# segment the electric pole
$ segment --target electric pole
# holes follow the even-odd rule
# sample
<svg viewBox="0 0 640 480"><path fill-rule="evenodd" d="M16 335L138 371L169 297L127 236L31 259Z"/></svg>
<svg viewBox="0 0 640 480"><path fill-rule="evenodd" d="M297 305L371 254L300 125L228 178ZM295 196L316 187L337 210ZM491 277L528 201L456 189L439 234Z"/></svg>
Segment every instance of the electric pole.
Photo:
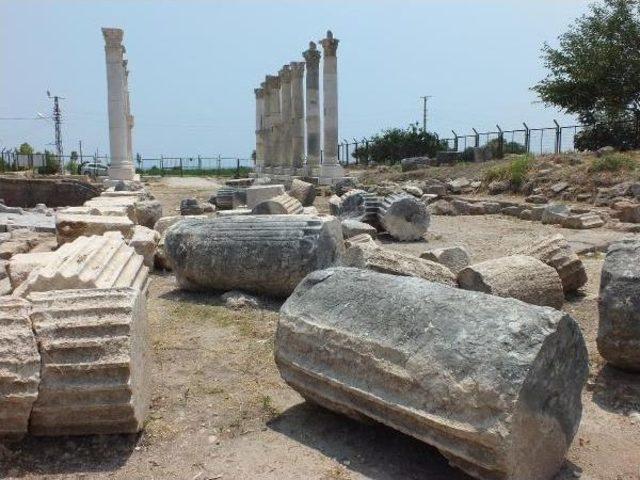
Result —
<svg viewBox="0 0 640 480"><path fill-rule="evenodd" d="M427 120L427 102L429 98L432 98L432 96L422 96L423 102L423 132L426 132Z"/></svg>
<svg viewBox="0 0 640 480"><path fill-rule="evenodd" d="M59 100L65 98L57 96L52 96L48 90L47 92L48 98L53 98L54 102L53 109L53 114L55 137L56 154L57 154L59 161L60 168L61 174L63 171L63 161L62 157L63 153L62 139L61 136L61 126L62 118L59 104Z"/></svg>

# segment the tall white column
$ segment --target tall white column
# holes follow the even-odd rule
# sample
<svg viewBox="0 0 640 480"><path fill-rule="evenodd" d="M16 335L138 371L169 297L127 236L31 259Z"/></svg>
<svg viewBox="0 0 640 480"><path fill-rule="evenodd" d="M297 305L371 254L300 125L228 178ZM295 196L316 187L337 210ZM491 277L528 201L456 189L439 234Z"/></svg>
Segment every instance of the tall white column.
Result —
<svg viewBox="0 0 640 480"><path fill-rule="evenodd" d="M275 164L273 159L274 155L273 115L273 98L274 94L272 86L271 76L267 75L263 84L265 92L264 105L265 110L264 123L264 158L265 172L271 173L272 169Z"/></svg>
<svg viewBox="0 0 640 480"><path fill-rule="evenodd" d="M123 62L123 66L125 74L125 103L126 107L127 129L127 156L128 160L134 164L134 170L135 166L133 157L132 138L132 131L134 124L134 118L131 114L130 95L128 80L129 72L127 68L128 60L124 59Z"/></svg>
<svg viewBox="0 0 640 480"><path fill-rule="evenodd" d="M334 38L331 31L327 31L327 35L325 39L321 40L324 55L323 60L323 157L320 173L322 183L332 183L331 179L344 176L343 168L338 164L338 94L337 71L337 58L336 53L339 40Z"/></svg>
<svg viewBox="0 0 640 480"><path fill-rule="evenodd" d="M310 42L309 49L302 53L306 62L306 127L307 169L309 175L316 175L320 160L320 121L319 98L319 66L320 54L314 42Z"/></svg>
<svg viewBox="0 0 640 480"><path fill-rule="evenodd" d="M292 163L292 142L291 137L292 129L291 108L292 104L291 93L291 73L289 65L284 65L282 69L279 71L280 85L281 111L281 122L282 158L283 174L291 174Z"/></svg>
<svg viewBox="0 0 640 480"><path fill-rule="evenodd" d="M293 62L290 64L291 74L291 93L292 103L291 114L292 120L291 141L293 169L295 174L301 173L300 169L303 167L304 147L304 100L303 81L305 62Z"/></svg>
<svg viewBox="0 0 640 480"><path fill-rule="evenodd" d="M111 165L109 169L109 178L116 180L133 180L135 176L135 170L132 162L128 157L128 149L129 121L127 115L125 69L123 63L124 48L122 44L123 30L114 28L101 28L105 41L105 46L107 73L108 105Z"/></svg>
<svg viewBox="0 0 640 480"><path fill-rule="evenodd" d="M255 129L256 137L256 149L255 168L256 172L261 173L264 162L264 124L263 126L264 118L264 88L258 88L254 90L256 98L256 125Z"/></svg>
<svg viewBox="0 0 640 480"><path fill-rule="evenodd" d="M277 76L267 76L267 83L270 90L271 138L270 144L271 154L271 164L273 173L280 173L282 165L282 140L281 136L282 132L281 117L280 86L280 78Z"/></svg>

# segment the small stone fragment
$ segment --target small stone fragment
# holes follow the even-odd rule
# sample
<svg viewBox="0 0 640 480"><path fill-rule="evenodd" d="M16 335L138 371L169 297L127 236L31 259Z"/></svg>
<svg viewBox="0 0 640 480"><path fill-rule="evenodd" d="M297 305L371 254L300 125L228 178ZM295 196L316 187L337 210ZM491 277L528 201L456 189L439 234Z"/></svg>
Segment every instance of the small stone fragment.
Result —
<svg viewBox="0 0 640 480"><path fill-rule="evenodd" d="M310 183L297 179L293 179L289 193L289 195L297 199L304 207L308 207L313 205L316 195L316 191L314 185Z"/></svg>
<svg viewBox="0 0 640 480"><path fill-rule="evenodd" d="M420 255L421 258L442 264L451 270L455 274L470 264L470 255L466 248L459 246L452 246L454 247L449 247L434 249L425 252Z"/></svg>
<svg viewBox="0 0 640 480"><path fill-rule="evenodd" d="M297 199L287 194L282 194L282 195L263 201L255 205L251 211L252 215L286 215L303 214L303 206Z"/></svg>
<svg viewBox="0 0 640 480"><path fill-rule="evenodd" d="M343 235L344 239L350 238L360 234L368 234L372 237L376 236L377 232L375 228L368 224L351 219L346 219L341 221Z"/></svg>

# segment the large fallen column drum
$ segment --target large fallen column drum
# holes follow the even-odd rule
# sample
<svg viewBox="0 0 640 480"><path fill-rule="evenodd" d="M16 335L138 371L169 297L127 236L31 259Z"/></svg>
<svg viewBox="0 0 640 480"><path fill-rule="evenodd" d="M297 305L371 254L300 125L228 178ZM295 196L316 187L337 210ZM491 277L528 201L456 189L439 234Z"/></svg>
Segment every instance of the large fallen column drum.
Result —
<svg viewBox="0 0 640 480"><path fill-rule="evenodd" d="M181 287L190 290L204 290L209 289L226 291L238 289L248 292L278 296L288 296L305 276L312 271L329 267L337 261L344 249L340 221L333 217L319 217L311 215L248 215L216 218L204 220L195 219L182 221L169 228L166 233L164 248Z"/></svg>
<svg viewBox="0 0 640 480"><path fill-rule="evenodd" d="M351 416L371 418L435 446L456 466L480 479L549 480L562 464L581 418L581 391L588 374L587 350L578 326L570 316L560 311L482 293L457 289L416 278L397 276L350 268L333 268L314 272L303 280L282 307L275 342L275 358L283 379L306 398L325 407Z"/></svg>

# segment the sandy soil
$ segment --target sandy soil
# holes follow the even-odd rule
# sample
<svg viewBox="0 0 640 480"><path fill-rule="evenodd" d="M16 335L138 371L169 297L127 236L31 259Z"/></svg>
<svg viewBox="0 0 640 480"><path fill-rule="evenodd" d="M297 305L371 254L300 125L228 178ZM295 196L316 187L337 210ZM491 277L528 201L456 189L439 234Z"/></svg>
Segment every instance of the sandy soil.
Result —
<svg viewBox="0 0 640 480"><path fill-rule="evenodd" d="M0 449L0 478L53 479L121 479L367 479L378 480L405 479L453 480L470 478L450 466L435 449L384 426L364 425L306 403L280 380L273 358L273 340L279 302L268 301L258 310L232 311L223 306L216 294L180 292L170 274L153 273L150 290L149 309L154 355L152 408L143 433L136 435L41 438L28 438L19 443ZM626 374L604 367L595 347L598 283L603 254L583 256L590 279L582 294L569 299L564 308L576 318L582 328L590 354L590 379L583 393L583 419L558 480L580 477L584 479L640 480L640 413L640 383L640 377ZM523 243L558 229L502 216L478 217L435 217L426 241L399 245L385 240L386 246L416 253L440 245L463 244L471 250L476 261L499 256ZM163 179L150 187L169 215L186 195L205 200L218 185L214 180ZM587 232L562 231L577 241L597 241L621 234L600 229Z"/></svg>

